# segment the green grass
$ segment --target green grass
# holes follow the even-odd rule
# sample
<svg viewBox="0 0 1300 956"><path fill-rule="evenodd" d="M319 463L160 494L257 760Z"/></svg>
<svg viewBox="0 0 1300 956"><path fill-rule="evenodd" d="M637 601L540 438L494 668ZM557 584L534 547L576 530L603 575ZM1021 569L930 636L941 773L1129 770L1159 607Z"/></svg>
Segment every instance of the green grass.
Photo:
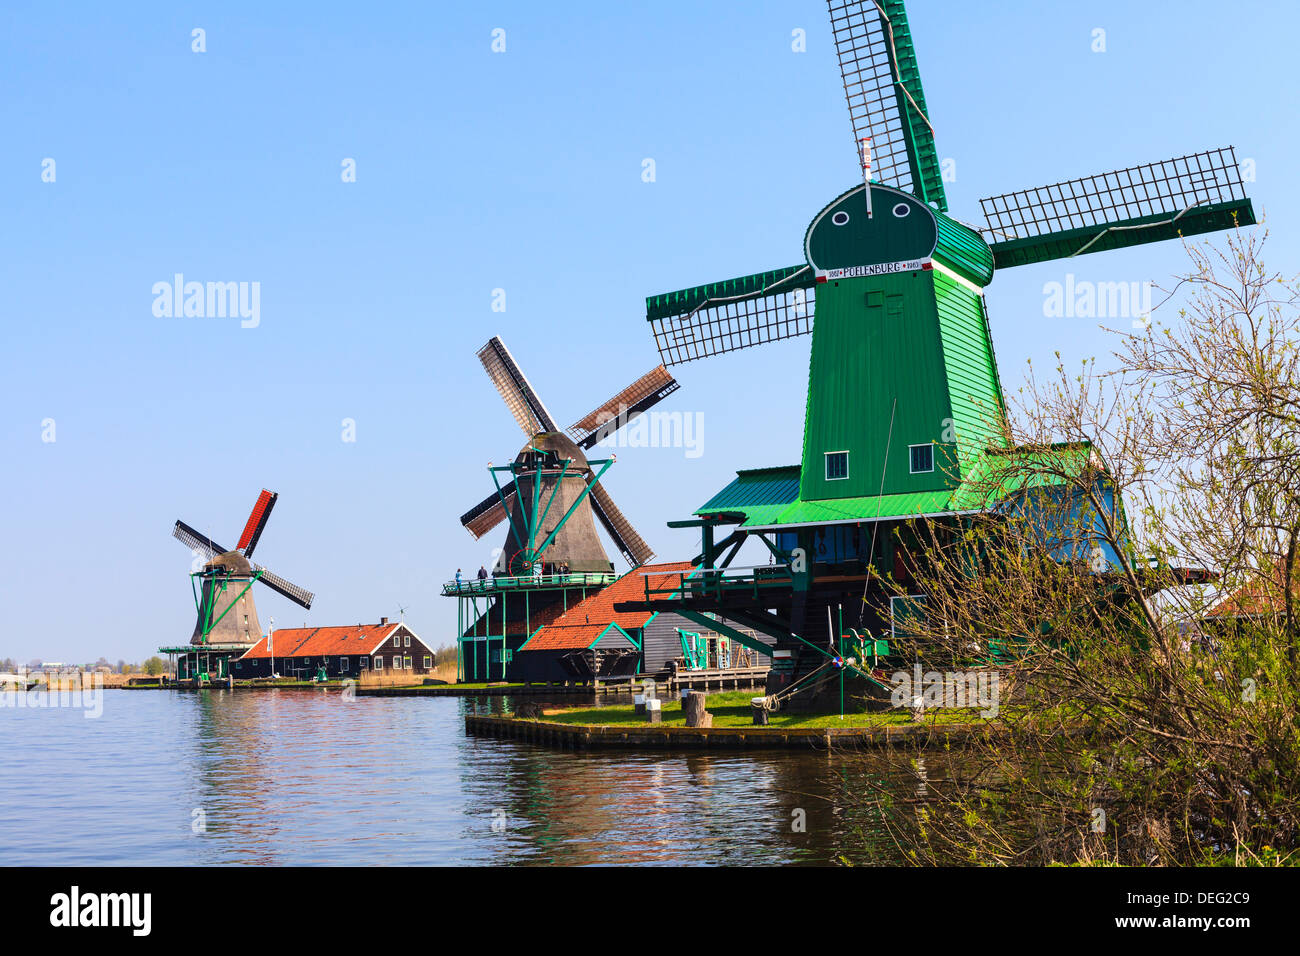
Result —
<svg viewBox="0 0 1300 956"><path fill-rule="evenodd" d="M770 714L769 727L795 729L844 728L873 728L914 724L911 712L903 709L891 709L886 711L847 713L842 717L838 714L818 714L777 712ZM561 710L548 709L541 719L557 723L608 726L646 725L645 716L635 714L632 704L595 708L569 708ZM708 695L705 708L713 715L713 727L752 727L751 697L759 696L750 691L734 691ZM978 713L973 710L944 709L929 712L925 722L943 724L979 721ZM686 726L680 700L663 701L661 726Z"/></svg>

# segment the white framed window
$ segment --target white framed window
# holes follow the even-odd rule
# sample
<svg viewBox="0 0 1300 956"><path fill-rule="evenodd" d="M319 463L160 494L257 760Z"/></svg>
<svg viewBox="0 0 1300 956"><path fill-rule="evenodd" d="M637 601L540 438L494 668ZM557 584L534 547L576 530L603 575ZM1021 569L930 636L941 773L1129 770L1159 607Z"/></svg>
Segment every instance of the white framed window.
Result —
<svg viewBox="0 0 1300 956"><path fill-rule="evenodd" d="M432 659L430 655L425 655L423 658L423 668L428 669L432 667Z"/></svg>
<svg viewBox="0 0 1300 956"><path fill-rule="evenodd" d="M339 666L341 671L347 671L349 668L348 658L345 656L341 656L339 659Z"/></svg>
<svg viewBox="0 0 1300 956"><path fill-rule="evenodd" d="M844 480L849 477L848 451L825 452L825 476L827 481Z"/></svg>
<svg viewBox="0 0 1300 956"><path fill-rule="evenodd" d="M405 656L404 660L403 669L412 669L412 658L409 656Z"/></svg>
<svg viewBox="0 0 1300 956"><path fill-rule="evenodd" d="M411 647L411 640L409 635L404 636L404 647Z"/></svg>
<svg viewBox="0 0 1300 956"><path fill-rule="evenodd" d="M913 445L909 446L910 472L914 474L929 473L934 471L934 446L932 442L927 444Z"/></svg>
<svg viewBox="0 0 1300 956"><path fill-rule="evenodd" d="M373 663L373 669L379 670L383 670L383 658L379 656L375 656Z"/></svg>
<svg viewBox="0 0 1300 956"><path fill-rule="evenodd" d="M363 656L359 658L359 669L367 669L369 661L369 658Z"/></svg>

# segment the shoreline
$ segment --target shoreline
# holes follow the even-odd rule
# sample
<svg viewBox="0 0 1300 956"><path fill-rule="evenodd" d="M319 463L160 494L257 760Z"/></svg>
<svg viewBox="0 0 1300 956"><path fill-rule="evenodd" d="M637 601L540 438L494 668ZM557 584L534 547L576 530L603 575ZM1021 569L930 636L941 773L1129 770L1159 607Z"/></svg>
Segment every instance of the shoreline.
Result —
<svg viewBox="0 0 1300 956"><path fill-rule="evenodd" d="M509 717L466 715L465 730L470 735L513 740L563 749L584 750L602 749L711 750L796 749L828 750L845 747L883 748L907 743L928 748L945 748L995 733L993 727L983 723L909 724L841 728L727 727L706 728L654 725L630 726L567 723Z"/></svg>

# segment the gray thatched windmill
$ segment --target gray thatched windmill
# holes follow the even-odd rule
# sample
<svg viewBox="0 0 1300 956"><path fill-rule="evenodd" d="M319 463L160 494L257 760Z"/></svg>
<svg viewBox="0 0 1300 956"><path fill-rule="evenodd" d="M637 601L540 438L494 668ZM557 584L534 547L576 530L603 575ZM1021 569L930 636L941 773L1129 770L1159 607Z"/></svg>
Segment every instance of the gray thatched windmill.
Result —
<svg viewBox="0 0 1300 956"><path fill-rule="evenodd" d="M314 595L250 560L279 495L265 490L260 493L234 551L225 548L178 519L172 534L198 557L207 559L205 564L191 575L195 583L195 602L198 615L190 644L206 648L252 646L262 635L251 591L253 582L259 582L304 608L310 608Z"/></svg>
<svg viewBox="0 0 1300 956"><path fill-rule="evenodd" d="M490 468L498 490L461 516L461 522L477 540L509 517L500 569L512 574L530 574L537 566L566 567L573 572L610 572L613 567L595 532L593 513L632 568L653 558L653 552L615 504L599 480L614 460L589 461L584 453L680 387L661 364L562 432L499 337L494 337L477 352L485 370L529 440L510 465ZM497 476L510 473L504 484Z"/></svg>

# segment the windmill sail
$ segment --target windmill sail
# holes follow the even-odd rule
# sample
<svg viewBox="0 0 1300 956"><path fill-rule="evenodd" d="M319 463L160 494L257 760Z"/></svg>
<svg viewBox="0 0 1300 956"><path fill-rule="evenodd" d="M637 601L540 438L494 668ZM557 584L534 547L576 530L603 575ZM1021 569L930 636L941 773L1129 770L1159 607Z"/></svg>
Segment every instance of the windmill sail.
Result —
<svg viewBox="0 0 1300 956"><path fill-rule="evenodd" d="M619 550L633 568L646 563L654 557L654 553L615 504L601 484L589 482L592 509Z"/></svg>
<svg viewBox="0 0 1300 956"><path fill-rule="evenodd" d="M541 432L559 431L557 425L500 338L495 336L477 352L485 370L523 431L530 437Z"/></svg>
<svg viewBox="0 0 1300 956"><path fill-rule="evenodd" d="M681 387L662 364L645 374L567 429L568 435L583 449L590 449L599 441L612 435L628 423Z"/></svg>
<svg viewBox="0 0 1300 956"><path fill-rule="evenodd" d="M1226 147L984 199L981 203L988 227L988 236L998 268L1039 262L1254 224L1253 206L1247 198L1233 147Z"/></svg>
<svg viewBox="0 0 1300 956"><path fill-rule="evenodd" d="M246 557L251 557L277 499L278 495L267 490L263 489L250 515L237 545L237 549L243 551Z"/></svg>
<svg viewBox="0 0 1300 956"><path fill-rule="evenodd" d="M175 524L173 531L173 536L192 551L210 560L220 554L226 553L228 549L223 548L207 536L179 520Z"/></svg>
<svg viewBox="0 0 1300 956"><path fill-rule="evenodd" d="M854 135L855 156L863 139L870 136L874 180L909 192L945 212L947 207L933 133L921 84L915 51L902 0L828 0L828 10Z"/></svg>
<svg viewBox="0 0 1300 956"><path fill-rule="evenodd" d="M500 494L495 493L489 496L462 515L460 521L476 540L481 538L504 520L508 512L513 506L517 491L515 481L502 486Z"/></svg>
<svg viewBox="0 0 1300 956"><path fill-rule="evenodd" d="M662 363L668 366L810 333L812 328L815 276L810 266L804 264L649 297L647 301L647 321L651 324Z"/></svg>
<svg viewBox="0 0 1300 956"><path fill-rule="evenodd" d="M259 581L283 596L306 609L310 609L314 595L305 589L291 583L258 564L252 563L253 570L260 572Z"/></svg>

